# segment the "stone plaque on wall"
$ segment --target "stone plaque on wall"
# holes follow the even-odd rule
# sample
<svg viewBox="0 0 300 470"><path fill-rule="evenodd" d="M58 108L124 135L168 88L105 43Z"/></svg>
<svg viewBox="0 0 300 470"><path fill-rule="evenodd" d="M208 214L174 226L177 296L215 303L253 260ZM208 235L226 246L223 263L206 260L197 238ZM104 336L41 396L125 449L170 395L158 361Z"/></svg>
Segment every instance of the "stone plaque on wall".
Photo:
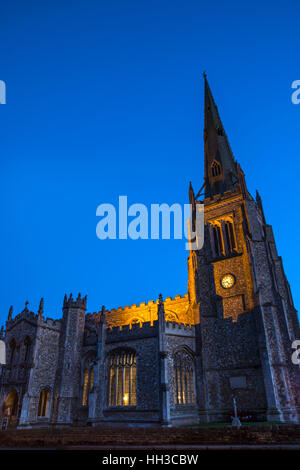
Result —
<svg viewBox="0 0 300 470"><path fill-rule="evenodd" d="M230 385L232 389L239 388L245 388L247 387L247 383L246 378L245 376L241 376L237 377L230 377Z"/></svg>

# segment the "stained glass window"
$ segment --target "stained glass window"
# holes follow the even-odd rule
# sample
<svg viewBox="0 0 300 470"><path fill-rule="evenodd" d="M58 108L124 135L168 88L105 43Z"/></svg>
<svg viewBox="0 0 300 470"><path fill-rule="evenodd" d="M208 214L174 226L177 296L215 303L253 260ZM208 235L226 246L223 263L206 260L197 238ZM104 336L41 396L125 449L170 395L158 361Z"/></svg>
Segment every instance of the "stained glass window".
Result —
<svg viewBox="0 0 300 470"><path fill-rule="evenodd" d="M194 362L193 358L187 351L183 349L175 353L174 358L174 399L175 403L179 405L190 404L194 403L195 398L194 389Z"/></svg>
<svg viewBox="0 0 300 470"><path fill-rule="evenodd" d="M134 352L130 351L122 351L118 350L111 354L109 360L109 406L136 406L136 356Z"/></svg>

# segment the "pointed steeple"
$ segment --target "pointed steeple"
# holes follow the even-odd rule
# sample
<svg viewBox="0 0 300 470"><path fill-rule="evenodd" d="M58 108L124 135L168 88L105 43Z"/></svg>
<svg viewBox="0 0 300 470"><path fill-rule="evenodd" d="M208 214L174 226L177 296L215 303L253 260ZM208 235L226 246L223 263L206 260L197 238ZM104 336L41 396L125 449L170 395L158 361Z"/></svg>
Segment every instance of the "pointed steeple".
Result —
<svg viewBox="0 0 300 470"><path fill-rule="evenodd" d="M205 90L205 125L204 132L205 154L205 197L212 197L217 194L222 194L226 191L233 191L235 187L239 182L237 164L235 160L216 105L207 80L206 74L204 72Z"/></svg>

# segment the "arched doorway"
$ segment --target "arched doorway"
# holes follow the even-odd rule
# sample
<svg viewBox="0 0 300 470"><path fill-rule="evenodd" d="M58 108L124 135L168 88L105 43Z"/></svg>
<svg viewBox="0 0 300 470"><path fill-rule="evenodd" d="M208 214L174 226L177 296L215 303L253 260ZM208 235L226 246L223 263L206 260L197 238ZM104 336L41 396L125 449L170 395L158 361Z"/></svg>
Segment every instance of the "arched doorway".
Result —
<svg viewBox="0 0 300 470"><path fill-rule="evenodd" d="M48 413L49 403L49 399L50 393L48 389L46 388L45 388L41 390L40 395L39 403L38 408L38 417L47 417Z"/></svg>
<svg viewBox="0 0 300 470"><path fill-rule="evenodd" d="M3 408L3 418L7 423L7 425L11 426L15 425L17 420L18 406L18 396L17 392L13 389L8 395L4 403Z"/></svg>

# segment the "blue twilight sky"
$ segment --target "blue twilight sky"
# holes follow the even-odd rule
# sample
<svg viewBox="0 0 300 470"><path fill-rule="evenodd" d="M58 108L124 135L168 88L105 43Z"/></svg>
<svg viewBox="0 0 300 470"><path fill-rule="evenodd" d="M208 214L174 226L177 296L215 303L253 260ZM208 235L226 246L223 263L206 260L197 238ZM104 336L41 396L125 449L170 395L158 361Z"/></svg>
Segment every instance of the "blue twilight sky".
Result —
<svg viewBox="0 0 300 470"><path fill-rule="evenodd" d="M244 169L249 190L254 194L257 187L262 197L267 221L273 225L278 248L293 292L296 308L300 306L299 272L300 252L297 248L299 229L299 169L300 141L299 136L300 106L291 103L292 81L300 79L299 60L299 3L283 1L230 1L154 0L12 1L1 4L0 29L0 77L7 85L7 105L0 105L1 165L1 268L0 325L4 323L11 303L17 315L28 299L30 309L36 312L40 298L45 297L45 316L60 317L64 292L88 294L88 311L98 311L102 305L111 308L155 299L161 291L164 297L185 293L187 289L187 253L184 240L99 241L96 237L96 207L102 203L117 203L119 195L128 195L128 203L187 203L189 180L197 191L203 183L203 86L202 71L206 72L235 156Z"/></svg>

